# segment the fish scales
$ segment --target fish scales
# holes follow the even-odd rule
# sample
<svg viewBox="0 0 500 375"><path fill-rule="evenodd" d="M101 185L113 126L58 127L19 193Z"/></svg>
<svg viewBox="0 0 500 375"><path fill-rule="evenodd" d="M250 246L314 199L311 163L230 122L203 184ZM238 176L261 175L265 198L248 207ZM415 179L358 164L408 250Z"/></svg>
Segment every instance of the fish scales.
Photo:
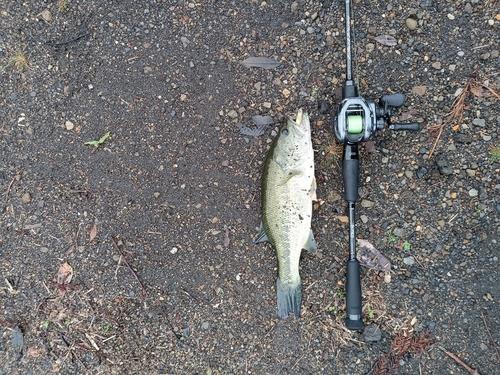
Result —
<svg viewBox="0 0 500 375"><path fill-rule="evenodd" d="M279 317L287 317L291 311L296 317L300 317L301 295L301 281L299 273L299 262L302 248L316 252L316 246L311 229L312 207L312 200L315 196L316 185L314 174L314 155L312 146L309 120L307 114L299 110L296 122L288 117L276 137L267 156L262 181L262 217L261 232L255 242L269 241L275 247L278 260L277 300L278 312Z"/></svg>

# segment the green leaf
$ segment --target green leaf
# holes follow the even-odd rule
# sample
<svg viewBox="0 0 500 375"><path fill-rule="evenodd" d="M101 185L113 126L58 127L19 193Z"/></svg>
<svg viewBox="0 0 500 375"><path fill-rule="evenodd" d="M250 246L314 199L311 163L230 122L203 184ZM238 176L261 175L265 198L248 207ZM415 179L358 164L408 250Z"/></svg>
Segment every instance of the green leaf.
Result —
<svg viewBox="0 0 500 375"><path fill-rule="evenodd" d="M98 142L100 143L98 144L102 144L110 135L110 132L108 131L103 137L102 136Z"/></svg>
<svg viewBox="0 0 500 375"><path fill-rule="evenodd" d="M106 141L106 139L110 136L110 132L108 131L105 135L98 140L96 141L91 141L85 142L85 145L90 145L96 147L97 147Z"/></svg>

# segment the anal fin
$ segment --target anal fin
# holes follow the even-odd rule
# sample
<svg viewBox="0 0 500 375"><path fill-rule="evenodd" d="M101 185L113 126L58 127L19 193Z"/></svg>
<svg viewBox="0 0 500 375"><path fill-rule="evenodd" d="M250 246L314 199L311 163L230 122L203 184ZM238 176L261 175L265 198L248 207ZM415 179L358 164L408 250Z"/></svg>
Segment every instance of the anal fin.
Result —
<svg viewBox="0 0 500 375"><path fill-rule="evenodd" d="M303 247L305 249L312 253L312 254L316 254L317 252L317 246L316 242L314 238L314 235L311 228L309 236L306 243Z"/></svg>
<svg viewBox="0 0 500 375"><path fill-rule="evenodd" d="M255 244L257 244L263 242L271 242L268 237L262 222L261 220L260 226L260 230L259 235L255 238L254 243Z"/></svg>

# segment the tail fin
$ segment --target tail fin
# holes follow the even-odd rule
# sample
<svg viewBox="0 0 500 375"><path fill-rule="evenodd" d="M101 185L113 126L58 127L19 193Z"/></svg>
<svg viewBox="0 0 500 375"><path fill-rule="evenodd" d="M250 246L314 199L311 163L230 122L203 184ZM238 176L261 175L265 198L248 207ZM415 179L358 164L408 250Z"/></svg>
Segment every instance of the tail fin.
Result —
<svg viewBox="0 0 500 375"><path fill-rule="evenodd" d="M298 284L294 285L287 284L283 284L278 277L277 284L277 299L278 315L280 318L284 318L288 317L289 313L293 312L295 317L298 318L300 317L301 302L302 298L301 285L301 281L299 280Z"/></svg>

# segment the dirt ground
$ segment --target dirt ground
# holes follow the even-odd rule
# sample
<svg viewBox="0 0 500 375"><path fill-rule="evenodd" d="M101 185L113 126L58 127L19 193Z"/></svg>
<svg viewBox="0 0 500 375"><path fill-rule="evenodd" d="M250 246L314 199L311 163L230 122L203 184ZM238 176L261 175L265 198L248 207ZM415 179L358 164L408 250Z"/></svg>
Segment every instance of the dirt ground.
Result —
<svg viewBox="0 0 500 375"><path fill-rule="evenodd" d="M349 249L340 161L342 147L334 141L331 124L345 76L343 2L281 1L67 0L23 1L3 0L0 7L0 374L440 374L500 374L499 246L500 236L500 57L500 3L496 0L355 1L356 71L362 96L376 99L387 93L402 92L407 96L407 104L396 113L396 121L421 121L422 129L415 133L381 130L361 149L362 167L357 236L370 242L393 263L391 273L362 268L365 331L349 332L343 327L345 266ZM270 244L253 245L260 221L260 178L267 150L284 115L294 113L301 107L311 116L319 202L314 206L312 226L319 249L318 255L302 254L303 309L301 318L278 319L275 306L276 257ZM244 134L255 115L270 116L275 122L258 137ZM240 63L250 56L273 58L281 64L270 69L248 67Z"/></svg>

